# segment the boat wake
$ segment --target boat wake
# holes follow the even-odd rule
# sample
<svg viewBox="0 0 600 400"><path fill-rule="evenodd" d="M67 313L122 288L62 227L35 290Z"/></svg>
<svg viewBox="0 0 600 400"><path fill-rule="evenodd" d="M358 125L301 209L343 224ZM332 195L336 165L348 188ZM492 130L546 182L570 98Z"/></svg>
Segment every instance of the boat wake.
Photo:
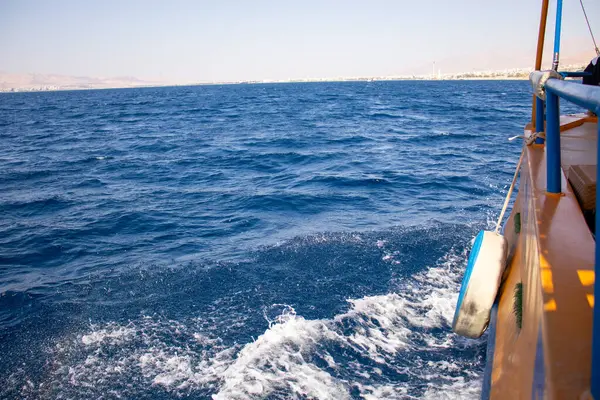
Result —
<svg viewBox="0 0 600 400"><path fill-rule="evenodd" d="M15 381L27 382L19 392L24 398L47 397L88 397L129 398L188 396L218 399L288 398L345 399L425 398L448 399L474 398L479 394L481 368L485 346L482 340L461 339L450 332L450 328L465 254L452 249L433 266L410 277L392 282L392 290L386 294L348 300L348 310L327 319L308 319L298 314L291 305L275 304L261 310L269 326L263 334L244 344L226 343L220 338L211 318L192 318L182 322L150 315L122 324L112 322L101 325L91 325L87 330L66 337L49 347L47 373L39 384L13 373ZM233 332L244 328L246 315L228 313L227 329Z"/></svg>

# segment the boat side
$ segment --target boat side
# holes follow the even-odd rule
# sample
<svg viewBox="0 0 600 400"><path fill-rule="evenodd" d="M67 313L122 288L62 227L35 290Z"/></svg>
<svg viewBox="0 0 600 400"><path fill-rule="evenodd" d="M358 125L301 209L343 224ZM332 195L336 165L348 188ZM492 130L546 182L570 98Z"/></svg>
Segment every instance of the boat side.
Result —
<svg viewBox="0 0 600 400"><path fill-rule="evenodd" d="M525 158L517 200L505 229L505 235L515 235L513 252L498 299L497 312L493 326L493 360L488 360L489 387L483 391L482 397L496 399L547 398L551 399L580 398L590 389L595 243L576 197L563 172L561 177L563 190L559 195L546 192L546 146L533 144L525 147ZM597 120L586 117L569 117L561 120L561 131L565 132L565 139L561 147L570 165L563 165L563 171L572 165L596 162L595 146L581 146L584 129L597 131Z"/></svg>

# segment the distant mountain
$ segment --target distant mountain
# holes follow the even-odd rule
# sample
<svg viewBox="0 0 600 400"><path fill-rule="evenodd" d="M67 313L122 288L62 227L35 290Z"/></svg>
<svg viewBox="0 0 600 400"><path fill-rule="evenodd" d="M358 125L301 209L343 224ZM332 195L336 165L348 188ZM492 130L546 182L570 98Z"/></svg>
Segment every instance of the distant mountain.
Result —
<svg viewBox="0 0 600 400"><path fill-rule="evenodd" d="M0 91L28 91L51 90L89 89L112 88L134 87L147 86L157 86L165 83L155 81L147 81L132 77L108 77L110 78L98 77L72 76L53 74L36 74L30 73L20 74L0 72Z"/></svg>
<svg viewBox="0 0 600 400"><path fill-rule="evenodd" d="M166 86L174 83L162 81L147 81L128 76L107 78L101 77L93 77L71 76L55 74L35 74L31 73L19 74L0 72L0 92L15 91L37 91L60 90L122 88L158 86ZM379 76L339 77L295 79L222 82L189 82L188 85L201 84L230 83L261 83L296 82L343 81L409 80L459 80L482 79L528 79L531 68L513 68L482 71L474 71L442 74L438 71L435 75L430 74L424 75L401 75ZM580 61L572 64L561 63L560 71L574 71L583 70L587 64Z"/></svg>

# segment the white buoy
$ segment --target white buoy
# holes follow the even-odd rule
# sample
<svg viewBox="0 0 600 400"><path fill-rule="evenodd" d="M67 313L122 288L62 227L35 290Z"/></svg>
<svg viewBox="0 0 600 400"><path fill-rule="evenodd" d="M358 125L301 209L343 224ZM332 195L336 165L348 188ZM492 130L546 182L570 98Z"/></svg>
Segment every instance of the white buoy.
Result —
<svg viewBox="0 0 600 400"><path fill-rule="evenodd" d="M483 334L489 323L490 315L498 290L506 263L507 241L503 236L495 232L481 231L477 236L470 254L467 267L464 275L453 321L453 331L462 336L477 338Z"/></svg>
<svg viewBox="0 0 600 400"><path fill-rule="evenodd" d="M470 253L466 270L464 275L454 316L452 328L454 332L462 336L473 338L478 338L484 333L488 325L492 308L494 304L507 261L507 240L500 232L501 224L515 186L525 152L523 148L521 153L511 185L506 196L504 204L497 222L495 231L481 231L477 236Z"/></svg>

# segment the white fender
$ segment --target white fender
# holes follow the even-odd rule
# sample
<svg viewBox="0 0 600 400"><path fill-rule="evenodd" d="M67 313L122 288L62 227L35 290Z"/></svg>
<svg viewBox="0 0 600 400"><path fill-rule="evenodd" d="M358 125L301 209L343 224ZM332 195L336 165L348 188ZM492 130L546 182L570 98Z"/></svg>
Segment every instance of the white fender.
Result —
<svg viewBox="0 0 600 400"><path fill-rule="evenodd" d="M452 326L454 332L462 336L473 338L477 338L481 336L488 326L491 310L494 303L506 263L507 242L503 235L488 231L481 231L477 236L470 253L466 270L463 279Z"/></svg>

